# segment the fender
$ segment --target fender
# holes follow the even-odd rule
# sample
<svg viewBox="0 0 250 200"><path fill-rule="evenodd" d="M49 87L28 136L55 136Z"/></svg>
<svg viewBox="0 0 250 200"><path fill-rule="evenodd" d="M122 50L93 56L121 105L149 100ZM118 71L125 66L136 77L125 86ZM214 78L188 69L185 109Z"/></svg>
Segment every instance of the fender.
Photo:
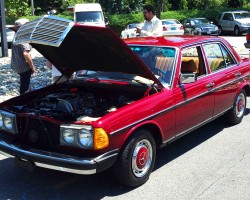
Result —
<svg viewBox="0 0 250 200"><path fill-rule="evenodd" d="M152 120L146 120L148 121L144 121L134 126L128 131L126 133L123 138L124 139L123 141L123 145L126 142L129 137L130 136L137 130L146 126L153 126L157 128L158 129L158 133L156 133L157 137L160 138L161 143L163 140L163 132L160 126L156 121Z"/></svg>

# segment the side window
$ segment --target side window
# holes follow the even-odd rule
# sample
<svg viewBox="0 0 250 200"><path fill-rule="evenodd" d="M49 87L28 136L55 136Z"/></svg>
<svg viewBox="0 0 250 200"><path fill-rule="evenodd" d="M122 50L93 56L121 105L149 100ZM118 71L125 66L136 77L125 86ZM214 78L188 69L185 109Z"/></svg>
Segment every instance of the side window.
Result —
<svg viewBox="0 0 250 200"><path fill-rule="evenodd" d="M181 73L186 77L188 77L188 73L190 75L194 75L197 77L201 76L206 74L205 66L201 51L201 47L200 46L197 46L188 48L182 50L181 67Z"/></svg>
<svg viewBox="0 0 250 200"><path fill-rule="evenodd" d="M221 69L226 68L231 65L234 65L235 63L232 57L231 56L223 46L217 43L213 43L215 44L210 44L204 45L204 51L205 51L209 67L210 67L211 72L213 72Z"/></svg>
<svg viewBox="0 0 250 200"><path fill-rule="evenodd" d="M223 20L228 20L228 15L225 13L222 19Z"/></svg>
<svg viewBox="0 0 250 200"><path fill-rule="evenodd" d="M225 61L226 67L229 67L236 64L236 63L232 57L226 49L222 46L221 47L221 48L223 55Z"/></svg>
<svg viewBox="0 0 250 200"><path fill-rule="evenodd" d="M223 20L231 20L232 22L233 18L231 13L225 13L223 17Z"/></svg>

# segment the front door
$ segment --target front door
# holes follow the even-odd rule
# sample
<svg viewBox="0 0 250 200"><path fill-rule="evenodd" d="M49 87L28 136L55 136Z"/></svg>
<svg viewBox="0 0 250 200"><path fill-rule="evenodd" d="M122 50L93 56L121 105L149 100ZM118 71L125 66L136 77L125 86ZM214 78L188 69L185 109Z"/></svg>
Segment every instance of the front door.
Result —
<svg viewBox="0 0 250 200"><path fill-rule="evenodd" d="M177 107L176 108L176 137L190 131L206 122L212 118L214 106L214 95L211 91L213 87L211 76L207 76L207 71L206 69L202 51L200 46L196 46L183 49L180 53L181 58L180 67L180 76L182 76L182 80L178 83L174 89L174 93ZM194 74L197 78L197 81L192 81Z"/></svg>

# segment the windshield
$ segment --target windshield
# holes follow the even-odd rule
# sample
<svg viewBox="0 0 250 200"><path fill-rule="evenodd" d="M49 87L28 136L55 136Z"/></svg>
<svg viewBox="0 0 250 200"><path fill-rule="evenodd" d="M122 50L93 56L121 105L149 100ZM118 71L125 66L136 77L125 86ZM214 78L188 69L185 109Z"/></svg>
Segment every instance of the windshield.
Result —
<svg viewBox="0 0 250 200"><path fill-rule="evenodd" d="M76 18L76 22L99 22L99 23L103 22L102 13L101 11L92 11L88 12L76 12L75 14Z"/></svg>
<svg viewBox="0 0 250 200"><path fill-rule="evenodd" d="M164 47L146 46L130 46L130 47L143 61L150 69L156 76L161 82L164 86L168 86L171 85L173 75L174 63L176 55L176 49L168 47Z"/></svg>
<svg viewBox="0 0 250 200"><path fill-rule="evenodd" d="M142 25L140 23L136 23L134 24L129 24L128 27L130 29L137 28L135 27L140 27Z"/></svg>
<svg viewBox="0 0 250 200"><path fill-rule="evenodd" d="M205 19L195 19L193 20L196 25L203 24L210 24L209 20L208 20L204 18Z"/></svg>
<svg viewBox="0 0 250 200"><path fill-rule="evenodd" d="M246 12L242 12L244 13L234 13L234 15L235 19L239 19L250 18L250 13Z"/></svg>
<svg viewBox="0 0 250 200"><path fill-rule="evenodd" d="M180 22L176 20L162 20L162 25L167 25L176 24L180 24Z"/></svg>

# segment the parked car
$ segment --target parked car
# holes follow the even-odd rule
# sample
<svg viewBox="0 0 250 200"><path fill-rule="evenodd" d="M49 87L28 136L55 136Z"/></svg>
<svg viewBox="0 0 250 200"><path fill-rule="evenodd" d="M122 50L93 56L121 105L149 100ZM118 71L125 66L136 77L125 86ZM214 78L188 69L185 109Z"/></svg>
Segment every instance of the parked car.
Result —
<svg viewBox="0 0 250 200"><path fill-rule="evenodd" d="M165 20L160 20L162 21L163 31L163 35L183 35L184 33L183 25L176 19L163 19Z"/></svg>
<svg viewBox="0 0 250 200"><path fill-rule="evenodd" d="M183 21L184 30L185 34L203 35L217 35L219 34L218 27L208 20L209 19L203 18L188 18Z"/></svg>
<svg viewBox="0 0 250 200"><path fill-rule="evenodd" d="M7 39L6 37L8 46L10 48L14 37L15 33L11 28L7 27L6 28L6 35ZM0 37L0 46L2 44L1 39L1 34Z"/></svg>
<svg viewBox="0 0 250 200"><path fill-rule="evenodd" d="M222 12L218 21L219 33L220 34L224 34L222 33L226 32L232 33L237 36L247 32L250 27L250 13L247 11L229 11L225 12Z"/></svg>
<svg viewBox="0 0 250 200"><path fill-rule="evenodd" d="M143 24L144 23L130 23L132 24L128 24L125 29L121 32L121 38L123 39L127 38L131 38L139 36L140 35L136 33L136 29L137 27L141 28Z"/></svg>
<svg viewBox="0 0 250 200"><path fill-rule="evenodd" d="M246 96L250 94L250 62L248 58L241 58L227 41L219 37L195 36L144 37L121 40L109 27L97 27L74 24L70 20L48 16L27 23L20 28L14 40L15 45L26 41L31 43L33 47L49 60L68 78L76 71L83 70L67 82L47 86L10 99L0 104L0 152L7 156L14 157L15 161L24 167L33 167L38 166L51 169L82 174L95 174L112 167L115 177L122 185L135 187L139 186L147 181L154 166L157 149L165 146L184 135L223 115L230 124L237 124L241 122L246 110Z"/></svg>

